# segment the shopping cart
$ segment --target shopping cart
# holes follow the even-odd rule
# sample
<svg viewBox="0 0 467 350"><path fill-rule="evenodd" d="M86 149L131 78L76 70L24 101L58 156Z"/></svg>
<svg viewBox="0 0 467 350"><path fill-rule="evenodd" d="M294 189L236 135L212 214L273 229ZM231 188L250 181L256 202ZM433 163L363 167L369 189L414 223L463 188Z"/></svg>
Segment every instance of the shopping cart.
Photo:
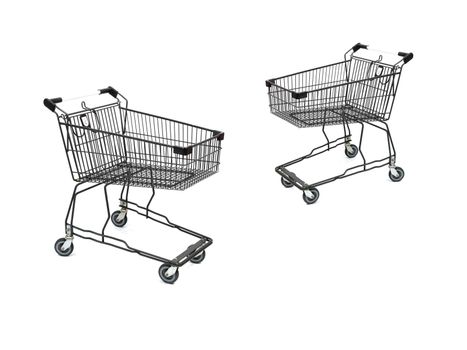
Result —
<svg viewBox="0 0 467 350"><path fill-rule="evenodd" d="M127 99L112 87L99 90L99 104L90 108L83 99L89 100L90 96L70 100L81 102L78 110L70 113L65 111L62 98L44 99L44 105L56 114L72 177L79 183L75 186L65 221L65 237L57 240L54 248L60 256L69 256L73 251L73 238L76 236L111 246L162 262L158 274L165 283L174 283L179 277L178 269L189 261L199 263L205 259L205 249L212 244L212 239L186 228L173 223L165 216L149 209L156 188L161 189L183 190L218 172L221 147L224 133L129 109ZM199 239L172 260L133 247L121 239L104 233L110 219L115 226L123 227L127 222L130 211L156 222L178 230ZM73 223L77 195L103 184L107 210L107 218L100 233L78 227ZM130 186L152 188L152 194L146 206L142 206L128 199ZM111 214L109 204L107 187L112 184L122 186L120 197L120 209ZM87 188L81 189L84 184L89 184ZM105 96L106 102L102 102Z"/></svg>
<svg viewBox="0 0 467 350"><path fill-rule="evenodd" d="M396 55L372 50L373 58L368 57L368 46L358 43L345 53L344 61L265 81L268 88L269 102L271 113L298 127L321 127L327 143L315 148L308 154L276 167L276 171L281 177L282 184L286 187L296 187L303 191L303 199L308 204L315 203L319 197L318 186L362 172L389 165L389 178L395 182L401 181L404 176L403 168L396 166L396 153L393 141L386 122L390 117L403 66L413 58L413 54L400 52ZM306 183L287 167L335 148L344 144L346 157L355 158L359 152L364 163L348 168L341 174L310 184ZM389 156L368 162L362 152L364 124L372 126L384 132L387 138ZM330 141L324 128L331 125L343 125L344 136ZM358 123L361 127L359 146L351 144L350 123ZM398 58L389 64L387 57Z"/></svg>

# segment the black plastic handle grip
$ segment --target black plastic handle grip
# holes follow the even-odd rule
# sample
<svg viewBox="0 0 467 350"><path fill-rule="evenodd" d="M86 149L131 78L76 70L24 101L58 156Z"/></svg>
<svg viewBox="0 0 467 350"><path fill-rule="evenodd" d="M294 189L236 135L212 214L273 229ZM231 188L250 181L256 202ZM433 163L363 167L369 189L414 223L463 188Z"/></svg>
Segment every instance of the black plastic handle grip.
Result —
<svg viewBox="0 0 467 350"><path fill-rule="evenodd" d="M193 148L192 146L184 147L174 146L173 148L173 152L176 154L186 156L191 154L193 150Z"/></svg>
<svg viewBox="0 0 467 350"><path fill-rule="evenodd" d="M213 130L213 136L216 136L217 140L220 141L224 140L224 132L219 131L215 130Z"/></svg>
<svg viewBox="0 0 467 350"><path fill-rule="evenodd" d="M398 52L398 56L403 57L403 59L404 63L408 63L409 61L413 59L414 56L413 53Z"/></svg>
<svg viewBox="0 0 467 350"><path fill-rule="evenodd" d="M102 89L99 90L100 94L108 93L115 98L117 98L118 92L117 90L110 86L109 87Z"/></svg>
<svg viewBox="0 0 467 350"><path fill-rule="evenodd" d="M61 102L63 101L62 98L55 98L49 99L45 98L43 101L43 102L45 106L46 107L53 112L54 112L56 108L56 104Z"/></svg>
<svg viewBox="0 0 467 350"><path fill-rule="evenodd" d="M353 52L355 52L359 50L360 49L367 49L368 47L368 45L360 44L362 43L358 43L352 47Z"/></svg>
<svg viewBox="0 0 467 350"><path fill-rule="evenodd" d="M291 94L294 99L302 99L307 97L307 92L292 92Z"/></svg>

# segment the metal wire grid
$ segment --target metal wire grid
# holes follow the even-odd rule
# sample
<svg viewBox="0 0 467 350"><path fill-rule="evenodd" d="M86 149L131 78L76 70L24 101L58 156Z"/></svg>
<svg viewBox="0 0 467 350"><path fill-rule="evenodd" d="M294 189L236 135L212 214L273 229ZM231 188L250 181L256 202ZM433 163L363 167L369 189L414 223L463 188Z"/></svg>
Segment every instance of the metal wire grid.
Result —
<svg viewBox="0 0 467 350"><path fill-rule="evenodd" d="M116 104L109 106L88 110L62 117L59 122L67 153L73 178L78 181L126 184L131 186L183 190L219 171L219 162L222 134L216 131L124 108Z"/></svg>
<svg viewBox="0 0 467 350"><path fill-rule="evenodd" d="M310 127L326 125L342 124L345 118L348 123L356 122L356 118L368 121L383 120L389 120L400 74L398 67L375 61L355 57L349 60L289 75L268 81L271 113L299 127Z"/></svg>

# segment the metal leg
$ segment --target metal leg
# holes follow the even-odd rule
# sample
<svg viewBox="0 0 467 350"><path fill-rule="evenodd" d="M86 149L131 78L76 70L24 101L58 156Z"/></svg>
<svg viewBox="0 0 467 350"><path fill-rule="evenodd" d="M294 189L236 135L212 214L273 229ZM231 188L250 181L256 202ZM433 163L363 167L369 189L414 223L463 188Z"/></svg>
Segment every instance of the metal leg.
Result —
<svg viewBox="0 0 467 350"><path fill-rule="evenodd" d="M396 153L394 145L390 131L387 123L383 121L380 122L384 125L384 128L382 128L386 133L387 135L388 149L390 161L389 167L391 168L395 167L396 157Z"/></svg>
<svg viewBox="0 0 467 350"><path fill-rule="evenodd" d="M109 205L107 188L110 184L111 183L107 183L104 187L104 192L106 204L107 213L108 215L106 220L103 226L101 233L101 240L103 244L105 241L105 229L107 225L111 215L110 213L110 209Z"/></svg>
<svg viewBox="0 0 467 350"><path fill-rule="evenodd" d="M344 113L341 114L344 133L345 140L346 144L346 148L348 143L349 145L351 141L351 133L349 125Z"/></svg>
<svg viewBox="0 0 467 350"><path fill-rule="evenodd" d="M69 256L73 251L74 225L73 225L77 196L82 193L96 187L102 183L95 184L84 189L78 191L79 187L85 183L78 183L75 187L71 198L67 213L65 220L65 238L60 238L56 241L54 246L56 251L58 255L63 256Z"/></svg>
<svg viewBox="0 0 467 350"><path fill-rule="evenodd" d="M95 184L86 188L83 190L78 191L78 188L84 184L86 183L78 183L75 187L72 195L67 213L65 220L65 227L66 237L71 237L68 239L72 239L73 235L73 224L75 209L76 200L78 195L89 190L98 186L102 184L101 183Z"/></svg>
<svg viewBox="0 0 467 350"><path fill-rule="evenodd" d="M363 169L366 170L367 166L367 162L362 149L362 144L364 132L364 123L359 120L357 120L356 123L360 124L361 128L359 144L358 149L363 160Z"/></svg>
<svg viewBox="0 0 467 350"><path fill-rule="evenodd" d="M322 132L324 135L327 141L327 148L329 151L330 147L330 141L325 131L326 121L326 116L324 116L324 118L322 128Z"/></svg>
<svg viewBox="0 0 467 350"><path fill-rule="evenodd" d="M344 113L342 116L344 132L345 141L345 145L346 151L350 154L354 151L352 147L351 146L351 134L350 127L346 118L345 117Z"/></svg>
<svg viewBox="0 0 467 350"><path fill-rule="evenodd" d="M403 179L405 174L404 170L400 167L396 166L396 152L394 144L389 128L388 124L384 121L380 121L384 127L378 127L386 132L387 137L388 147L389 157L388 155L389 176L390 180L394 182L399 182Z"/></svg>
<svg viewBox="0 0 467 350"><path fill-rule="evenodd" d="M65 221L65 231L67 232L70 225L70 229L73 224L74 215L77 192L79 186L83 185L83 183L78 183L74 188L70 202ZM70 222L68 225L69 220L70 218ZM71 231L71 236L72 234L72 229Z"/></svg>
<svg viewBox="0 0 467 350"><path fill-rule="evenodd" d="M152 201L155 195L155 190L154 177L153 170L154 169L150 168L151 178L151 184L152 194L147 204L146 209L146 218L150 217L149 216L149 208Z"/></svg>

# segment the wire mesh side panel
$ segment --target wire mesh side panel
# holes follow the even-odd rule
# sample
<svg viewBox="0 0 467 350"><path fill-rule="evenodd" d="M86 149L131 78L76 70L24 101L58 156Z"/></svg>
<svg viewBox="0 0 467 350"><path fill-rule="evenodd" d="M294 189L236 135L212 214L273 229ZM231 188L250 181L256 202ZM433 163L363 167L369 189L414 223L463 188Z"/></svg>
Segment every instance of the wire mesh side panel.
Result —
<svg viewBox="0 0 467 350"><path fill-rule="evenodd" d="M59 124L73 179L77 181L86 181L97 174L106 174L124 160L125 151L123 139L121 138L122 128L122 121L120 113L120 109L118 105L114 105L109 107L93 109L92 111L83 111L68 115L62 115L59 119Z"/></svg>
<svg viewBox="0 0 467 350"><path fill-rule="evenodd" d="M219 171L219 161L221 146L221 140L217 138L215 131L210 130L184 123L132 110L122 109L122 114L126 116L125 138L126 152L126 162L131 171L130 185L136 186L183 190Z"/></svg>
<svg viewBox="0 0 467 350"><path fill-rule="evenodd" d="M356 118L369 120L386 120L389 116L398 81L398 74L394 72L393 67L369 61L354 59L274 79L269 89L269 93L271 112L285 120L299 127L310 127L326 125L342 124L345 117L348 123L357 122Z"/></svg>

